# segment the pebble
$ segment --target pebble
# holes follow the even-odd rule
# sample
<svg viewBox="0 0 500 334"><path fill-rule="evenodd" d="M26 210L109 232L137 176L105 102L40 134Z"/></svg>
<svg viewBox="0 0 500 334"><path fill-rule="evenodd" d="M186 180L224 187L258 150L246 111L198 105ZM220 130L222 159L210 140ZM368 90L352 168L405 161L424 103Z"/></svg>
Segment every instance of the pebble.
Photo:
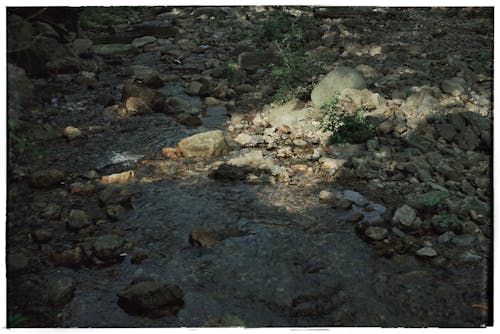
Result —
<svg viewBox="0 0 500 334"><path fill-rule="evenodd" d="M68 267L72 267L77 266L79 265L82 259L82 249L79 247L74 247L76 248L66 250L60 253L55 254L53 255L53 259L56 264Z"/></svg>
<svg viewBox="0 0 500 334"><path fill-rule="evenodd" d="M385 228L377 226L369 226L365 231L365 236L366 236L372 240L377 241L378 241L382 240L386 238L388 234L388 230Z"/></svg>
<svg viewBox="0 0 500 334"><path fill-rule="evenodd" d="M397 224L398 223L407 228L411 227L416 218L416 211L411 207L407 205L404 205L396 210L393 217L393 223Z"/></svg>
<svg viewBox="0 0 500 334"><path fill-rule="evenodd" d="M32 237L35 242L41 244L46 243L52 239L52 234L50 231L43 229L37 229L39 230L35 230L32 234Z"/></svg>
<svg viewBox="0 0 500 334"><path fill-rule="evenodd" d="M117 235L112 234L108 234L99 237L95 240L94 245L95 255L101 259L105 260L109 260L114 259L118 257L122 251L122 247L124 243L123 238Z"/></svg>
<svg viewBox="0 0 500 334"><path fill-rule="evenodd" d="M32 173L30 180L33 187L40 188L46 188L57 185L61 184L64 180L64 174L57 169L53 168L48 168L50 169L36 171Z"/></svg>
<svg viewBox="0 0 500 334"><path fill-rule="evenodd" d="M99 198L100 202L105 205L112 204L125 204L129 203L133 193L131 188L126 185L116 184L112 184L108 186L100 193Z"/></svg>
<svg viewBox="0 0 500 334"><path fill-rule="evenodd" d="M83 132L79 129L75 127L71 126L67 126L63 131L64 136L70 140L70 141L83 136Z"/></svg>
<svg viewBox="0 0 500 334"><path fill-rule="evenodd" d="M437 238L438 243L447 243L451 241L455 236L455 233L451 231L448 231L443 233Z"/></svg>
<svg viewBox="0 0 500 334"><path fill-rule="evenodd" d="M430 247L424 247L416 251L416 255L422 257L433 257L437 256L437 254L436 250Z"/></svg>

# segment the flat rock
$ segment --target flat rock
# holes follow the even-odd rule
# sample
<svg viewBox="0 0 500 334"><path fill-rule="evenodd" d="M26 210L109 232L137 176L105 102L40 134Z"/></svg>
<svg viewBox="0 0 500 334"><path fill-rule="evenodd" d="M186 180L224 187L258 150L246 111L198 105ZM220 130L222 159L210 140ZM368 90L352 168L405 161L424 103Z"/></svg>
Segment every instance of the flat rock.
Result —
<svg viewBox="0 0 500 334"><path fill-rule="evenodd" d="M161 283L149 280L147 281L142 281L131 285L127 288L117 294L118 298L118 305L128 312L128 313L144 315L152 317L157 317L169 314L174 314L183 306L183 293L180 287L176 285Z"/></svg>
<svg viewBox="0 0 500 334"><path fill-rule="evenodd" d="M370 239L375 241L379 241L384 239L386 238L388 234L388 230L385 228L377 226L369 226L365 231L365 236L366 236Z"/></svg>
<svg viewBox="0 0 500 334"><path fill-rule="evenodd" d="M108 234L99 237L95 240L94 245L95 255L100 258L105 260L114 259L118 257L121 253L124 240L123 238L117 235L112 234Z"/></svg>
<svg viewBox="0 0 500 334"><path fill-rule="evenodd" d="M223 134L219 129L211 131L200 133L183 139L179 142L178 146L184 157L191 157L208 158L220 156L226 153L229 147Z"/></svg>
<svg viewBox="0 0 500 334"><path fill-rule="evenodd" d="M97 55L105 57L123 54L132 54L137 52L137 50L133 45L129 44L120 44L117 43L113 44L106 44L94 45L92 48L92 52Z"/></svg>
<svg viewBox="0 0 500 334"><path fill-rule="evenodd" d="M437 254L436 250L430 247L424 247L416 251L416 255L422 257L433 257L437 256Z"/></svg>

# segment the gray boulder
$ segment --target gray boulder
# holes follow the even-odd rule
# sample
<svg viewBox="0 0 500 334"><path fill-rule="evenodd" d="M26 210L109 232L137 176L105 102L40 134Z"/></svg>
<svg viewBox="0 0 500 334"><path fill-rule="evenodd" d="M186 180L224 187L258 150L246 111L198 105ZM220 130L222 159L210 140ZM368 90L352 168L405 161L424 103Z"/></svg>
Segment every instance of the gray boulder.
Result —
<svg viewBox="0 0 500 334"><path fill-rule="evenodd" d="M339 66L326 75L314 88L311 94L311 99L315 106L320 107L324 104L331 98L342 93L343 89L349 88L361 90L366 88L366 83L361 73L354 69L343 66Z"/></svg>

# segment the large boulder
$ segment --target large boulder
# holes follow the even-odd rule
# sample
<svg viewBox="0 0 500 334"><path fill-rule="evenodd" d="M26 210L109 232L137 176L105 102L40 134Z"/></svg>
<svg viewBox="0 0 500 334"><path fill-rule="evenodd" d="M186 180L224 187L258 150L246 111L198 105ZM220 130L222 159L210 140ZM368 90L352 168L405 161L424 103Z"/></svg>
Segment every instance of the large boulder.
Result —
<svg viewBox="0 0 500 334"><path fill-rule="evenodd" d="M326 75L314 88L311 94L311 99L315 106L320 107L333 97L341 94L344 89L349 88L361 90L366 88L366 83L364 77L356 70L349 67L339 66Z"/></svg>
<svg viewBox="0 0 500 334"><path fill-rule="evenodd" d="M220 156L224 154L228 151L228 145L226 140L221 130L214 130L202 133L201 133L185 138L179 142L178 146L180 150L185 157L195 157L208 158L213 157Z"/></svg>

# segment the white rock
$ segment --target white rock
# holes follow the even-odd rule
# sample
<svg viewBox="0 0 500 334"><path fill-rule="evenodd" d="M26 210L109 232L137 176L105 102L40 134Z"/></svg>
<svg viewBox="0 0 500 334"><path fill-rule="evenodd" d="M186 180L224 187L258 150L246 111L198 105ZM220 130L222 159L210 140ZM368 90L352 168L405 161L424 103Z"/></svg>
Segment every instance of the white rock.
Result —
<svg viewBox="0 0 500 334"><path fill-rule="evenodd" d="M433 257L437 256L437 251L430 247L424 247L420 249L416 252L416 255L423 257Z"/></svg>

